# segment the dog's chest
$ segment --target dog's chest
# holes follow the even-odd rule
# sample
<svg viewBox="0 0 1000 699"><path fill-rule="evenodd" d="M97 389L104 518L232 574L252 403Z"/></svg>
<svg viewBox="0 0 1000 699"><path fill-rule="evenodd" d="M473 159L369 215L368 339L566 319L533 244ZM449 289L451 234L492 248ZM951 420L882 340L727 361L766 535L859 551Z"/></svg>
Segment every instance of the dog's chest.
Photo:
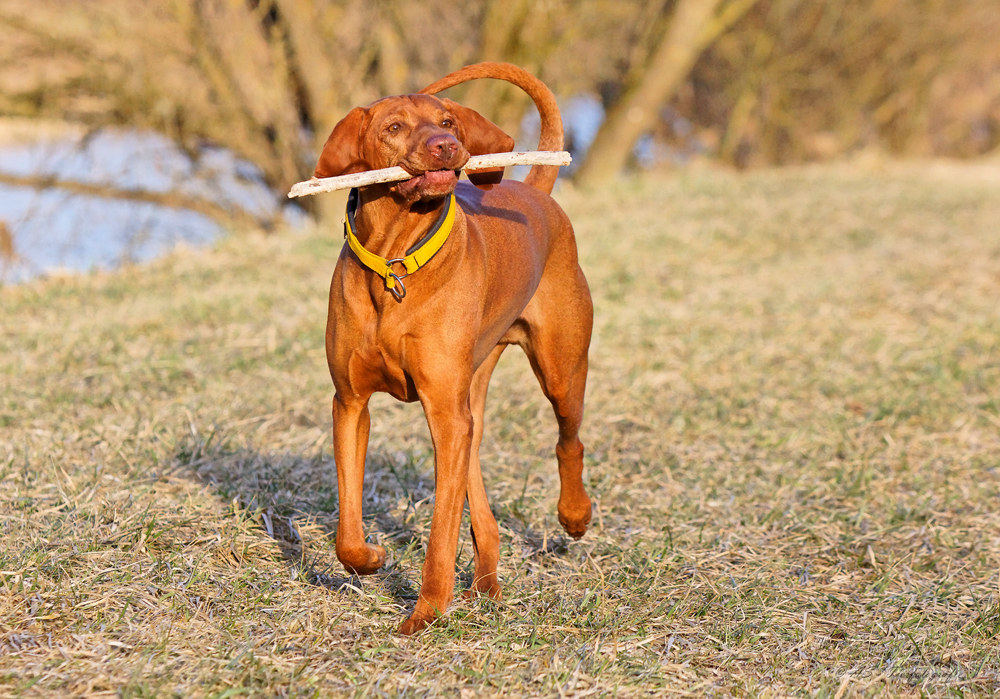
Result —
<svg viewBox="0 0 1000 699"><path fill-rule="evenodd" d="M370 392L385 392L402 401L411 402L418 399L413 382L404 368L401 353L397 348L380 344L376 342L367 342L353 350L349 362L349 373L354 385L362 384Z"/></svg>

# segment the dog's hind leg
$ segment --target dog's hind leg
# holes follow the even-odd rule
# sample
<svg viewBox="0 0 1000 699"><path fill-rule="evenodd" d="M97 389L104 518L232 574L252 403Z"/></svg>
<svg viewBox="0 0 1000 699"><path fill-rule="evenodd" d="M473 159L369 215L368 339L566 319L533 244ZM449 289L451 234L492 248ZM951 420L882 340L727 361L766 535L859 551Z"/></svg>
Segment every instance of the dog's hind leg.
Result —
<svg viewBox="0 0 1000 699"><path fill-rule="evenodd" d="M575 270L567 270L550 284L545 278L522 317L526 326L526 336L521 343L544 393L553 406L559 429L559 436L556 448L561 488L558 504L559 521L567 533L577 540L583 536L591 518L591 502L585 491L582 480L584 447L579 438L579 431L583 417L589 346L593 322L593 306L586 282L574 259Z"/></svg>
<svg viewBox="0 0 1000 699"><path fill-rule="evenodd" d="M472 383L470 401L474 422L474 426L467 491L470 513L475 569L472 587L469 591L470 596L477 593L486 594L495 599L502 597L497 575L500 547L498 527L490 507L483 481L479 453L484 427L484 413L490 377L505 347L502 343L496 347L477 370Z"/></svg>

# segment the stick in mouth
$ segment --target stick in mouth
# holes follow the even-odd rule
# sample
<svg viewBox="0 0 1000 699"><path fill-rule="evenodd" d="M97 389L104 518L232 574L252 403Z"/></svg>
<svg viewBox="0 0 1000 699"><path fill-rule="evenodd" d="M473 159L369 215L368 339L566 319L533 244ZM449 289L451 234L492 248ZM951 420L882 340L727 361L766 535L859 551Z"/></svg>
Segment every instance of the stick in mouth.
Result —
<svg viewBox="0 0 1000 699"><path fill-rule="evenodd" d="M291 198L383 183L407 180L415 176L400 167L388 168L327 178L316 178L293 185L288 195ZM571 155L565 151L532 151L526 152L497 153L470 157L463 170L477 170L518 165L542 165L563 166L571 163Z"/></svg>

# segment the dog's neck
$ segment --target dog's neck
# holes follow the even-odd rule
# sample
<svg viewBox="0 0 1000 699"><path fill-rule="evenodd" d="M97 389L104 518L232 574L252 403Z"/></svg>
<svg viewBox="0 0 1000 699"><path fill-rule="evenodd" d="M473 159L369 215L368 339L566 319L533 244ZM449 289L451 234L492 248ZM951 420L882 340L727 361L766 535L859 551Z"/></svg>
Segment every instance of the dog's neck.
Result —
<svg viewBox="0 0 1000 699"><path fill-rule="evenodd" d="M372 186L360 191L358 208L355 214L356 234L359 241L368 251L389 259L403 257L436 223L447 201L447 197L424 201L408 202L385 186Z"/></svg>

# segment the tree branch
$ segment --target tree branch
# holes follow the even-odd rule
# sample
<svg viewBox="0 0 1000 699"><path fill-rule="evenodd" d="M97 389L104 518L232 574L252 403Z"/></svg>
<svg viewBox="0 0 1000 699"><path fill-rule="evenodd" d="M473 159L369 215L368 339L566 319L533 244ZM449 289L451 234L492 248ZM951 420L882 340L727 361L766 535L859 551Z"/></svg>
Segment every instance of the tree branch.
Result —
<svg viewBox="0 0 1000 699"><path fill-rule="evenodd" d="M9 173L0 172L0 184L41 189L57 188L75 194L153 204L176 210L187 210L199 213L226 227L248 227L272 229L276 222L276 217L255 216L239 208L230 209L214 202L173 192L160 192L126 189L107 184L95 184L59 178L51 175L16 175Z"/></svg>

